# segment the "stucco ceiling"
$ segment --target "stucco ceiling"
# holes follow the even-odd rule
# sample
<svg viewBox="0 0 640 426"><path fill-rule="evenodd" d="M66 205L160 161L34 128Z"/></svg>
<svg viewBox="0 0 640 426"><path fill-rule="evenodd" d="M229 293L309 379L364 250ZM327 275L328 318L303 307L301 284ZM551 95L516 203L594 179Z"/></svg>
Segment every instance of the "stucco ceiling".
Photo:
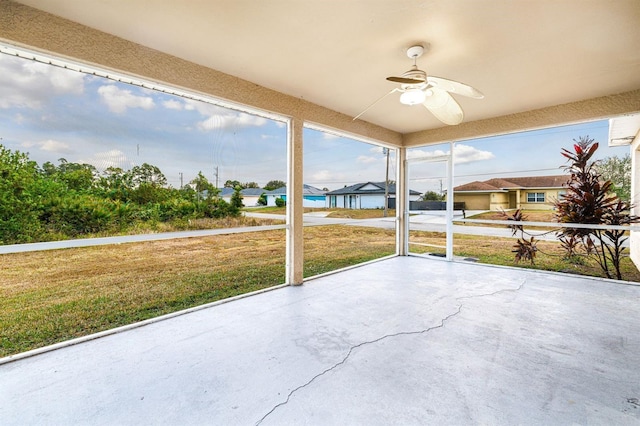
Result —
<svg viewBox="0 0 640 426"><path fill-rule="evenodd" d="M490 118L634 90L640 88L640 1L632 0L337 0L20 0L25 4L117 36L311 102L354 117L371 103L395 86L384 77L400 74L412 65L403 50L417 42L430 45L429 51L418 60L418 65L430 74L460 81L473 86L486 94L483 100L456 97L465 112L465 122ZM443 127L423 106L402 106L394 93L362 116L363 120L403 133Z"/></svg>

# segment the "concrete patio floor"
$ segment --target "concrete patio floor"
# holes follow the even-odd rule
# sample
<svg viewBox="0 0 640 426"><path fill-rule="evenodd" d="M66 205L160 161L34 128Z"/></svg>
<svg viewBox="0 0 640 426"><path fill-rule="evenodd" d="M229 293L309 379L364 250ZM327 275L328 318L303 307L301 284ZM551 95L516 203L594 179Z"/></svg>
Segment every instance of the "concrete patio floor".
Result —
<svg viewBox="0 0 640 426"><path fill-rule="evenodd" d="M0 424L114 424L325 425L338 424L396 425L423 424L640 424L640 287L607 281L529 271L409 257L397 257L309 281L301 287L286 287L219 305L91 341L0 365Z"/></svg>

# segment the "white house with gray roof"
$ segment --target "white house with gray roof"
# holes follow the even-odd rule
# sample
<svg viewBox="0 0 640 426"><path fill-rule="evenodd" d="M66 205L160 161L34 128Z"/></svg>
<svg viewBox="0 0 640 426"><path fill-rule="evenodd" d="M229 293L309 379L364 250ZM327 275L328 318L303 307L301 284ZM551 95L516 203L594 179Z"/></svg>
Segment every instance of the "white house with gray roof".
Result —
<svg viewBox="0 0 640 426"><path fill-rule="evenodd" d="M385 182L364 182L342 188L332 191L326 193L326 206L330 208L365 209L384 209L385 187ZM389 200L393 199L392 204L395 207L395 184L390 184L388 189L389 195ZM421 193L410 189L409 201L417 201Z"/></svg>

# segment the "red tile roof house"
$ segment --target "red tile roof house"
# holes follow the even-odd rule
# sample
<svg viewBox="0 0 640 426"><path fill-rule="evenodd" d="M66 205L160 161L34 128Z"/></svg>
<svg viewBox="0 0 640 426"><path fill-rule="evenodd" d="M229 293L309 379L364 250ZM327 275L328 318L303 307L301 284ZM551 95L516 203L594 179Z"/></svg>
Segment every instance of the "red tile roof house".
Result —
<svg viewBox="0 0 640 426"><path fill-rule="evenodd" d="M551 176L495 178L485 181L477 181L454 187L454 202L464 202L466 210L490 210L494 211L520 208L530 210L553 210L552 202L558 199L564 192L569 179L568 175L555 175Z"/></svg>

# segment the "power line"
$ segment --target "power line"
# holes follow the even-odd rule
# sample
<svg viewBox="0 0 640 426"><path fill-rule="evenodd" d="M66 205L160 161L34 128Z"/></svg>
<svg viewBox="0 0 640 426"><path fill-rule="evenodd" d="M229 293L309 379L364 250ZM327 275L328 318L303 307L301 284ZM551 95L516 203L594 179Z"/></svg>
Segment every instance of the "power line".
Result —
<svg viewBox="0 0 640 426"><path fill-rule="evenodd" d="M560 168L547 168L545 169L534 169L514 171L498 172L492 172L472 174L460 175L455 175L454 178L469 177L490 176L511 174L528 173L532 172L553 171L558 171ZM408 180L436 180L446 178L446 176L427 176L425 177L417 177L411 178Z"/></svg>

